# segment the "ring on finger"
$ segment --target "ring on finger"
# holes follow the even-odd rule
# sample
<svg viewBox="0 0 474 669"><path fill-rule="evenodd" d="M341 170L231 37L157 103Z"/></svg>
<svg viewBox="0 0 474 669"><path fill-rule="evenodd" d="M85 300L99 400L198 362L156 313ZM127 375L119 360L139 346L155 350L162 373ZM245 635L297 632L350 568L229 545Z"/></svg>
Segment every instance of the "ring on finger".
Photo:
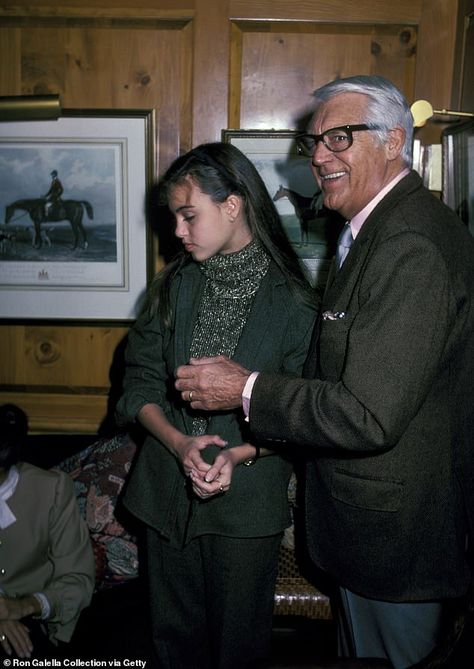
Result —
<svg viewBox="0 0 474 669"><path fill-rule="evenodd" d="M0 642L2 642L3 644L4 640L5 642L7 638L5 634L1 634L0 637Z"/></svg>
<svg viewBox="0 0 474 669"><path fill-rule="evenodd" d="M189 402L192 402L193 395L193 391L189 391Z"/></svg>
<svg viewBox="0 0 474 669"><path fill-rule="evenodd" d="M219 491L222 492L224 491L223 485L221 484L219 488Z"/></svg>

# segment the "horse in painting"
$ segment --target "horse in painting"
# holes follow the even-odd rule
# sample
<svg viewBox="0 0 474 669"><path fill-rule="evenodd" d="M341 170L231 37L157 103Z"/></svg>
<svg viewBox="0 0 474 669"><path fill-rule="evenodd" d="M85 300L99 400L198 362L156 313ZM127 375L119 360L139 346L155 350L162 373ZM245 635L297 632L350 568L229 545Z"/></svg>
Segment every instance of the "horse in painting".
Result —
<svg viewBox="0 0 474 669"><path fill-rule="evenodd" d="M5 215L5 224L9 224L16 210L21 210L27 212L34 225L33 248L40 248L42 245L41 224L45 222L56 222L66 220L70 223L73 234L73 249L76 249L79 244L80 238L82 238L82 245L85 250L88 246L87 237L83 224L84 209L89 219L93 220L93 210L92 206L88 201L68 200L61 200L46 212L46 200L42 198L35 199L24 199L18 200L6 206Z"/></svg>
<svg viewBox="0 0 474 669"><path fill-rule="evenodd" d="M284 197L288 198L295 210L295 213L300 225L301 241L302 244L307 244L308 242L309 222L316 217L316 212L314 206L314 197L306 197L292 190L280 185L272 200L276 201Z"/></svg>

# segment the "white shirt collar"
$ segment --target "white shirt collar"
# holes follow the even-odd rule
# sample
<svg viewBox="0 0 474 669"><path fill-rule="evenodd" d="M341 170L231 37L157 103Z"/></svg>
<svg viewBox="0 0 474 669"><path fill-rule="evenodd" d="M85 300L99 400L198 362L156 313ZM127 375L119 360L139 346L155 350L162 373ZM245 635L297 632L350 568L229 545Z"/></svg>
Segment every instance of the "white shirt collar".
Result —
<svg viewBox="0 0 474 669"><path fill-rule="evenodd" d="M16 518L10 509L6 502L14 493L18 484L19 478L19 472L16 466L12 466L9 470L7 477L4 482L0 486L0 529L5 529L16 521Z"/></svg>
<svg viewBox="0 0 474 669"><path fill-rule="evenodd" d="M384 187L361 211L353 217L350 223L353 238L356 238L363 224L377 204L386 196L388 192L394 188L396 184L410 172L409 168L404 168L401 172Z"/></svg>

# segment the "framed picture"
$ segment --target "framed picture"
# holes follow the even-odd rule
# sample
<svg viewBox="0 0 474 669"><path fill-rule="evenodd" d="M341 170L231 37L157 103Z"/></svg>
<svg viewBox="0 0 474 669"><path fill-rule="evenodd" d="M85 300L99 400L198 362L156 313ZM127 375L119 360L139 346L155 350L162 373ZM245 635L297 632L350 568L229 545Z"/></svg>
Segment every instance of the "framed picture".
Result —
<svg viewBox="0 0 474 669"><path fill-rule="evenodd" d="M0 224L0 318L29 319L71 319L130 320L136 317L147 283L150 260L146 217L147 197L155 174L154 115L152 110L72 110L64 110L58 120L6 122L0 123L0 208L3 214Z"/></svg>
<svg viewBox="0 0 474 669"><path fill-rule="evenodd" d="M458 123L444 130L442 134L442 197L444 202L453 209L469 228L470 232L474 235L474 119L465 123Z"/></svg>
<svg viewBox="0 0 474 669"><path fill-rule="evenodd" d="M295 139L298 132L290 130L222 130L222 141L232 143L238 148L253 162L264 182L277 208L290 241L297 254L308 269L313 282L318 286L325 285L338 234L338 228L331 225L331 213L323 207L321 192L311 171L309 158L298 154Z"/></svg>

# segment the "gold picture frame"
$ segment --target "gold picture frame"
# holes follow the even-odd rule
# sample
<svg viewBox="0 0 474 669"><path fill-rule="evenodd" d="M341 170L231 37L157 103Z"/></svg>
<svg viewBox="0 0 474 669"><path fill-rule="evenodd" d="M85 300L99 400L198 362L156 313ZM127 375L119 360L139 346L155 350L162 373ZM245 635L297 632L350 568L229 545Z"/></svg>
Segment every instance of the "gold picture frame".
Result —
<svg viewBox="0 0 474 669"><path fill-rule="evenodd" d="M11 319L131 321L136 317L150 277L151 268L149 227L146 220L147 200L156 172L155 115L153 110L70 110L63 110L58 120L25 120L0 123L0 207L6 214L0 225L0 319ZM49 213L44 196L50 186L52 170L58 172L64 189L60 202L76 203ZM31 208L30 200L41 200L40 214Z"/></svg>

